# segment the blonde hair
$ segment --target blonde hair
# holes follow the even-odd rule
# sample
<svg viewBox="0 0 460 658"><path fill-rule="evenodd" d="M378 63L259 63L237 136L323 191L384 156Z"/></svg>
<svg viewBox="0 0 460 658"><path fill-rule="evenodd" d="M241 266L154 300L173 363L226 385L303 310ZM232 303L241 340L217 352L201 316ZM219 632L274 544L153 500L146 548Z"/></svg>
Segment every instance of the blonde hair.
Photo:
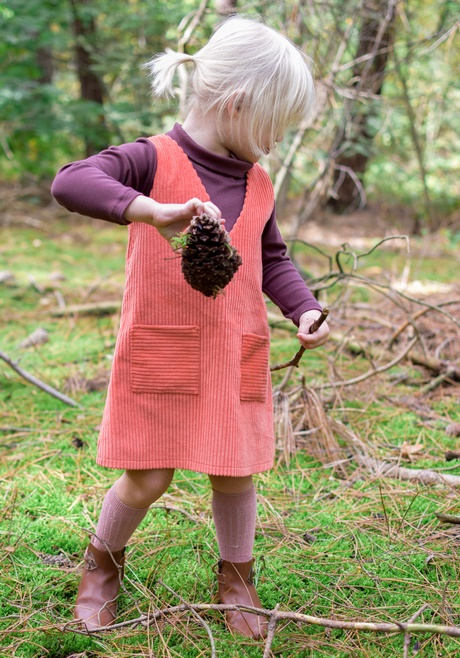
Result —
<svg viewBox="0 0 460 658"><path fill-rule="evenodd" d="M205 46L192 55L169 51L156 56L146 64L152 79L152 91L155 96L174 96L177 92L173 86L174 75L180 65L191 62L193 66L188 81L188 97L186 109L197 106L204 115L211 110L216 110L220 119L231 103L245 113L245 125L249 146L260 155L265 151L264 147L272 148L288 127L302 121L308 114L314 101L314 85L309 66L310 59L287 38L258 20L233 16L221 23Z"/></svg>

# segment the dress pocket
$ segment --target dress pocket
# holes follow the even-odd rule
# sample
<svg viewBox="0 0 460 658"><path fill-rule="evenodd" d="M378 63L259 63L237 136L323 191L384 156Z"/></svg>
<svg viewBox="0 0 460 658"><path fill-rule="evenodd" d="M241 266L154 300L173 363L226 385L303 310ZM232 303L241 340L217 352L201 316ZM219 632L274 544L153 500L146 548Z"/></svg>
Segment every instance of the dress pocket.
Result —
<svg viewBox="0 0 460 658"><path fill-rule="evenodd" d="M184 325L180 326L156 325L135 325L131 328L130 337L130 360L131 390L135 393L173 393L195 395L199 394L200 374L200 327Z"/></svg>
<svg viewBox="0 0 460 658"><path fill-rule="evenodd" d="M240 399L246 401L256 401L265 402L267 396L268 382L269 338L267 337L255 334L244 334L242 337L241 380Z"/></svg>

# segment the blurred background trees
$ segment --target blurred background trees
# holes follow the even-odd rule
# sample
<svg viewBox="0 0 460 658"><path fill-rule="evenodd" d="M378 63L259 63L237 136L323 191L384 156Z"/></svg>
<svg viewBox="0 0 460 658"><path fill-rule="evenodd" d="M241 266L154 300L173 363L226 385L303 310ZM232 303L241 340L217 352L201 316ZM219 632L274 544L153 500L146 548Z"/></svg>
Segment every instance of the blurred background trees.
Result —
<svg viewBox="0 0 460 658"><path fill-rule="evenodd" d="M236 11L260 15L294 41L312 58L320 103L310 123L294 128L275 156L266 162L275 182L280 217L293 198L299 201L293 233L321 206L344 212L356 211L371 201L408 207L413 214L415 231L437 229L458 208L460 147L459 114L460 92L455 72L459 70L460 57L455 45L459 23L456 0L300 0L289 2L226 0L193 0L160 2L153 0L0 0L0 175L3 180L49 180L63 163L87 156L107 146L169 129L179 116L179 106L150 100L147 78L140 66L159 50L179 47L192 52L203 44L219 19Z"/></svg>

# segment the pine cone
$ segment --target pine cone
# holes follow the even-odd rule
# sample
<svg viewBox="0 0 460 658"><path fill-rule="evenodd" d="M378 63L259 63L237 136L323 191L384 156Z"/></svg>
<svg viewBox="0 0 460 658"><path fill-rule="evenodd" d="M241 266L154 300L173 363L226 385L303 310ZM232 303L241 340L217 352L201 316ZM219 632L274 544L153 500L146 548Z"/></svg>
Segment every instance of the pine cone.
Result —
<svg viewBox="0 0 460 658"><path fill-rule="evenodd" d="M182 248L182 271L185 279L191 287L206 296L215 298L229 283L243 261L236 250L230 243L230 236L218 219L213 218L205 213L193 218L186 232L186 244Z"/></svg>

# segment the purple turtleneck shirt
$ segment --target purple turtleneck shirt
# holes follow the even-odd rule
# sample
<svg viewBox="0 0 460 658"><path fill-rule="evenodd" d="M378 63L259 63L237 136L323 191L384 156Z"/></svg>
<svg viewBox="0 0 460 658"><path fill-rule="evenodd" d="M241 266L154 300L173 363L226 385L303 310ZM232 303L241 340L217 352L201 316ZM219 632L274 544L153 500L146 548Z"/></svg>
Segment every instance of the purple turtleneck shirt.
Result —
<svg viewBox="0 0 460 658"><path fill-rule="evenodd" d="M124 217L125 211L134 198L140 195L149 196L152 188L157 162L155 146L147 138L141 138L132 143L111 147L85 160L67 164L59 171L52 185L52 194L60 204L70 211L123 225L130 224ZM167 134L178 143L191 161L211 200L220 209L225 221L226 230L230 231L242 210L246 187L246 175L253 164L236 158L218 155L205 149L192 140L179 124L175 124L174 128ZM298 326L301 314L309 310L321 308L287 255L285 246L275 220L275 208L262 234L263 266L263 292Z"/></svg>

